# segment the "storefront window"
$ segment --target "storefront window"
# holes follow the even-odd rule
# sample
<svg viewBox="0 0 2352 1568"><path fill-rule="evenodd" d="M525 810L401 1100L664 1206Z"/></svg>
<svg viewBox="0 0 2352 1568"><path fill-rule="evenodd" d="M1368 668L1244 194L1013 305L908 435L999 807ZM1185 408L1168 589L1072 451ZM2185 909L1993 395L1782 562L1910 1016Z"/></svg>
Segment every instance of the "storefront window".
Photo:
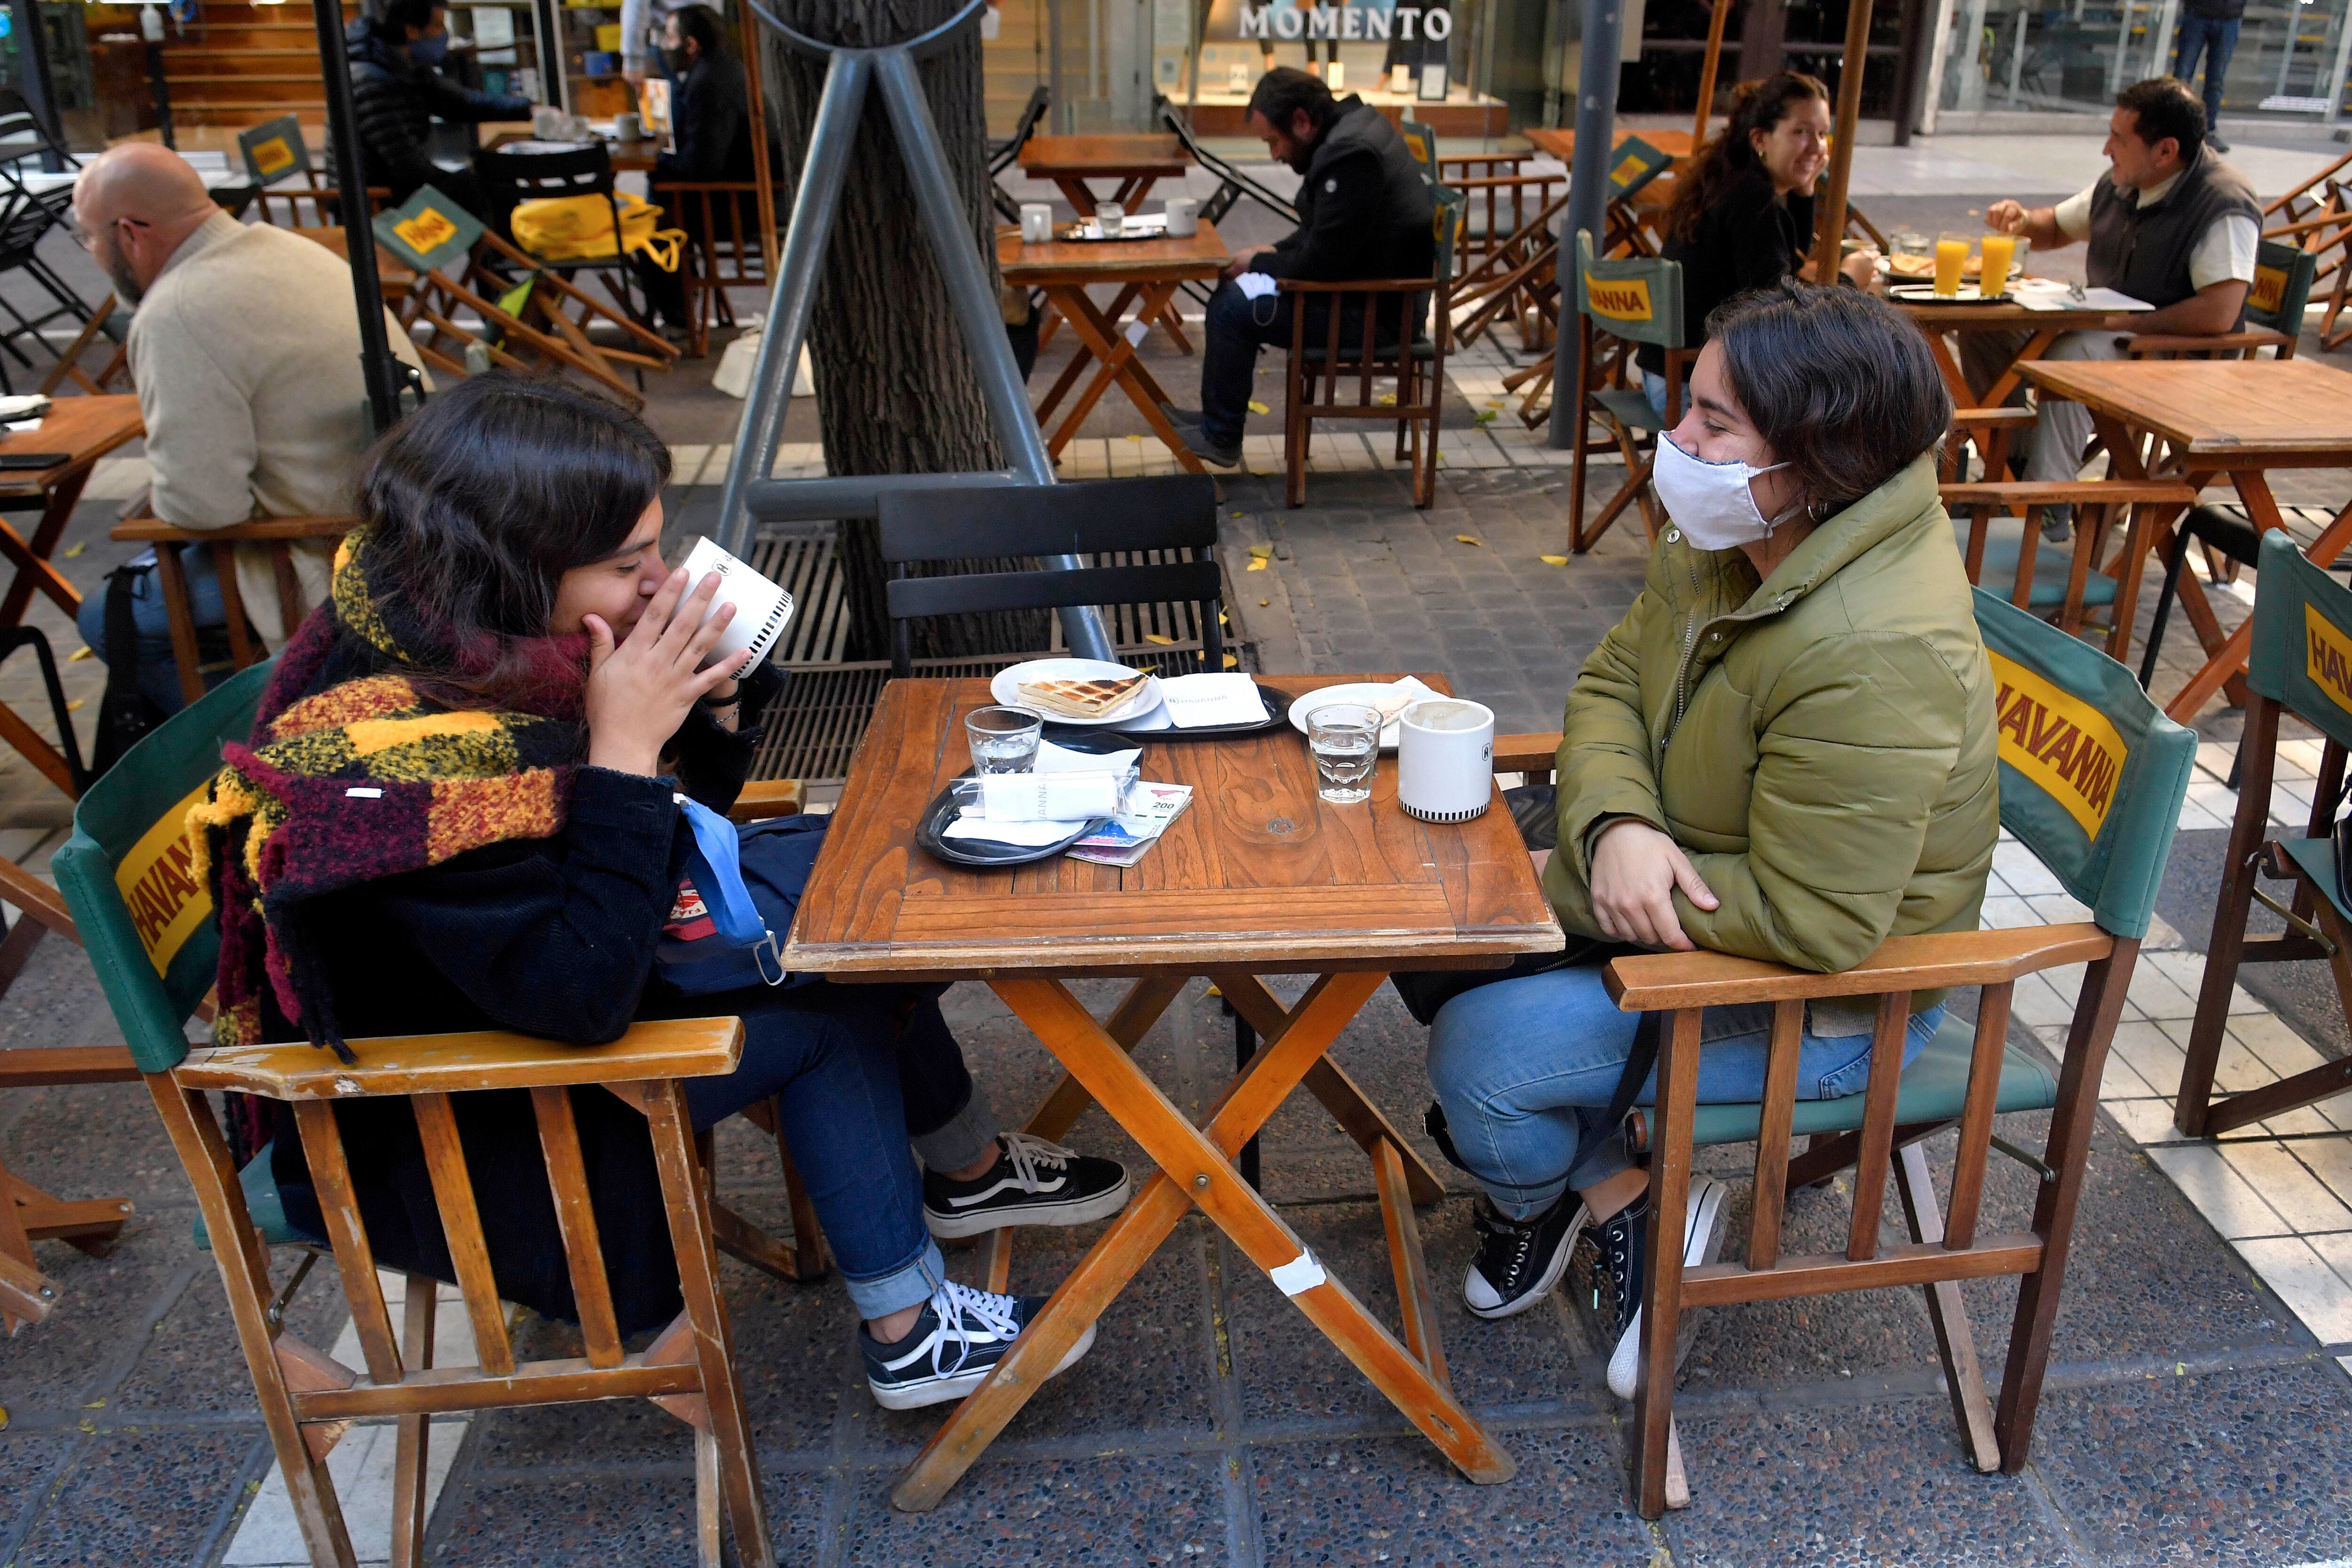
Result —
<svg viewBox="0 0 2352 1568"><path fill-rule="evenodd" d="M2103 116L2121 87L2170 70L2183 0L1955 0L1939 101L1942 111L1965 114L1990 110L2071 110ZM2340 112L2345 88L2345 28L2348 0L2248 0L2224 82L2222 115L2329 116L2334 97Z"/></svg>

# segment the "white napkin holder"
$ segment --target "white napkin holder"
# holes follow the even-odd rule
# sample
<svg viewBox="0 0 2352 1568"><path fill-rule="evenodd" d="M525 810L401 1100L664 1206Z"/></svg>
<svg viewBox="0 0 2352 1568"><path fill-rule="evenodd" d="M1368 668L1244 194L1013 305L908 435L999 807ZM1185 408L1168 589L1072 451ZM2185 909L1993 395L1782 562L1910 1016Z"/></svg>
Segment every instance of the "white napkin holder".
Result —
<svg viewBox="0 0 2352 1568"><path fill-rule="evenodd" d="M1413 703L1399 717L1398 800L1404 812L1425 822L1452 823L1473 819L1486 812L1492 799L1493 711L1479 703L1451 698L1432 698Z"/></svg>

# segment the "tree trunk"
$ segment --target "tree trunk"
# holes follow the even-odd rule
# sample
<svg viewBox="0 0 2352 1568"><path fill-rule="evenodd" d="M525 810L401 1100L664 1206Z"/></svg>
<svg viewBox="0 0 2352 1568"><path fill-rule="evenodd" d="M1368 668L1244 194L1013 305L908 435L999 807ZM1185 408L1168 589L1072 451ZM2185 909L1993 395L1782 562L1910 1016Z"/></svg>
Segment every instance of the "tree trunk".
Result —
<svg viewBox="0 0 2352 1568"><path fill-rule="evenodd" d="M827 472L837 476L970 471L1004 467L970 356L937 266L877 82L869 88L838 205L809 329ZM997 279L979 39L971 28L918 68L976 247L992 280ZM776 0L776 15L807 37L858 47L887 45L918 36L950 18L965 0ZM838 542L850 617L848 657L887 658L890 633L875 525L871 520L842 520ZM1045 650L1051 641L1048 612L1014 612L915 622L912 637L918 658ZM775 89L786 159L782 179L794 187L804 163L826 66L787 47L771 30L765 34L767 77Z"/></svg>

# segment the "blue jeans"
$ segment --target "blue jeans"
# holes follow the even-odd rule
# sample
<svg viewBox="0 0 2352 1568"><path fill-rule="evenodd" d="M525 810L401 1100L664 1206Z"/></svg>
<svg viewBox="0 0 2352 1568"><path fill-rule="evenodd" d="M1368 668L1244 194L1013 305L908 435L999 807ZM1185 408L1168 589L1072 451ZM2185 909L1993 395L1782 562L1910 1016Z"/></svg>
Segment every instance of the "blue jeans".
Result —
<svg viewBox="0 0 2352 1568"><path fill-rule="evenodd" d="M699 1131L771 1095L777 1096L782 1130L827 1242L861 1317L874 1319L921 1303L946 1277L944 1261L923 1220L921 1174L909 1150L898 1063L902 1042L911 1034L954 1047L934 999L897 986L819 984L785 991L749 990L711 996L671 997L651 1010L675 1016L740 1016L746 1035L740 1066L731 1075L688 1079L683 1086L693 1123Z"/></svg>
<svg viewBox="0 0 2352 1568"><path fill-rule="evenodd" d="M1274 294L1254 300L1245 297L1234 280L1220 281L1205 309L1201 387L1203 433L1221 447L1239 444L1253 393L1258 350L1265 345L1287 346L1292 333L1291 300Z"/></svg>
<svg viewBox="0 0 2352 1568"><path fill-rule="evenodd" d="M2210 18L2184 12L2179 18L2172 76L2185 83L2194 81L2200 50L2206 58L2202 95L2209 132L2217 126L2226 71L2240 32L2241 18Z"/></svg>
<svg viewBox="0 0 2352 1568"><path fill-rule="evenodd" d="M1485 985L1454 997L1437 1013L1429 1047L1429 1071L1456 1151L1501 1213L1521 1220L1544 1213L1569 1189L1584 1190L1631 1165L1619 1128L1601 1125L1630 1054L1639 1015L1620 1011L1605 992L1600 966L1580 966ZM1756 1102L1764 1090L1771 1009L1769 1005L1709 1008L1705 1016L1696 1098L1701 1102ZM1808 1028L1801 1038L1796 1093L1802 1099L1832 1099L1858 1092L1868 1078L1870 1033L1822 1038ZM1940 1004L1911 1018L1905 1047L1906 1066L1927 1046L1943 1018ZM1655 1068L1634 1102L1654 1105Z"/></svg>
<svg viewBox="0 0 2352 1568"><path fill-rule="evenodd" d="M136 632L139 679L142 691L166 714L176 712L184 705L159 574L152 570L134 581L132 595L133 625ZM219 627L227 622L210 547L184 546L181 557L187 581L194 620L197 627ZM105 630L106 590L104 585L83 598L76 618L77 631L102 662L108 656ZM152 560L152 550L132 561Z"/></svg>

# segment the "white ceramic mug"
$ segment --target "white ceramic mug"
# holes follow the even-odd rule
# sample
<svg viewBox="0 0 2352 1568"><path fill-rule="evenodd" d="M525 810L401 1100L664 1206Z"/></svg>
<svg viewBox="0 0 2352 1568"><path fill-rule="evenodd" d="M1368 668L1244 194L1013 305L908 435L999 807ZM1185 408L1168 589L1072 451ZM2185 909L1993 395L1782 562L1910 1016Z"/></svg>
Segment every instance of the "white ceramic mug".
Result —
<svg viewBox="0 0 2352 1568"><path fill-rule="evenodd" d="M1022 240L1024 245L1045 243L1051 239L1053 210L1049 203L1026 203L1020 205Z"/></svg>
<svg viewBox="0 0 2352 1568"><path fill-rule="evenodd" d="M736 615L720 634L712 654L716 662L736 661L730 675L740 679L768 656L783 632L794 609L790 594L705 537L698 541L684 563L688 577L688 593L707 574L716 571L722 579L710 607L714 615L719 604L733 604Z"/></svg>
<svg viewBox="0 0 2352 1568"><path fill-rule="evenodd" d="M1486 706L1460 699L1434 698L1419 700L1404 710L1399 720L1398 761L1398 800L1406 813L1425 821L1447 823L1465 821L1484 814L1492 799L1494 715Z"/></svg>
<svg viewBox="0 0 2352 1568"><path fill-rule="evenodd" d="M1191 196L1172 196L1165 202L1165 232L1169 237L1182 237L1196 235L1198 226L1198 201Z"/></svg>
<svg viewBox="0 0 2352 1568"><path fill-rule="evenodd" d="M645 128L642 115L635 111L625 111L615 115L614 137L618 142L635 142L643 139Z"/></svg>

